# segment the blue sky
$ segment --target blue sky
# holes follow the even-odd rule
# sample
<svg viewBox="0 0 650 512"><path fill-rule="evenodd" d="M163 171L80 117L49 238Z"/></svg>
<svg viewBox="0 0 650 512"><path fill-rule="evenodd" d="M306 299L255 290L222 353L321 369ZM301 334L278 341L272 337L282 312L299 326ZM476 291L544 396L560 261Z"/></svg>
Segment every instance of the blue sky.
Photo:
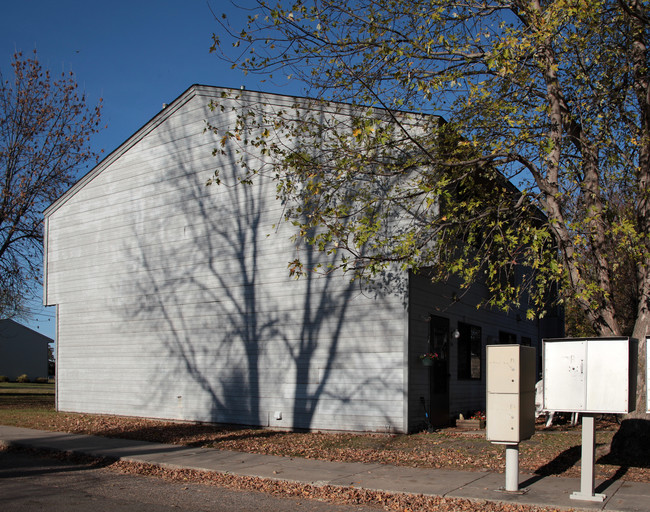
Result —
<svg viewBox="0 0 650 512"><path fill-rule="evenodd" d="M248 14L236 8L227 0L114 0L107 2L92 0L0 0L0 67L7 78L10 74L10 62L15 51L30 52L36 48L40 62L54 73L72 70L91 105L103 98L103 120L107 127L93 139L93 147L108 154L156 114L164 103L169 103L194 83L261 90L290 94L300 93L299 87L279 88L260 82L261 77L244 75L209 52L213 34L220 29L210 9L216 14L226 13L235 25ZM54 338L54 308L43 308L37 305L38 313L28 326ZM254 0L238 0L238 5L253 6Z"/></svg>

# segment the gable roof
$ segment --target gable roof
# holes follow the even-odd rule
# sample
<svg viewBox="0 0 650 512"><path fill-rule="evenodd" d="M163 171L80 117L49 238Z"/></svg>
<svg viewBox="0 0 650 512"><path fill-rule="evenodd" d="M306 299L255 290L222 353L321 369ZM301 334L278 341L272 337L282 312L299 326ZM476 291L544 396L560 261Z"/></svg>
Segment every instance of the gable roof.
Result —
<svg viewBox="0 0 650 512"><path fill-rule="evenodd" d="M89 182L121 156L172 115L177 110L194 97L201 89L207 87L194 84L187 89L170 104L164 108L130 137L102 160L55 201L44 211L44 216L47 217L57 210Z"/></svg>
<svg viewBox="0 0 650 512"><path fill-rule="evenodd" d="M243 94L275 98L275 102L281 99L290 101L286 106L295 105L296 101L304 100L308 101L322 101L315 98L258 91L206 85L193 84L159 112L151 119L113 151L109 154L65 192L44 211L45 219L56 211L89 182L140 141L164 122L183 106L197 95L216 98L223 93L230 94ZM325 104L336 105L342 105L355 108L351 105L335 101L323 100ZM372 107L377 111L382 111L382 108ZM440 116L433 116L441 120ZM409 111L408 114L415 114Z"/></svg>
<svg viewBox="0 0 650 512"><path fill-rule="evenodd" d="M11 319L2 319L0 322L0 341L9 340L9 338L4 335L8 331L13 330L14 332L18 331L22 331L26 334L29 334L33 340L37 340L47 344L55 342L54 340L38 332Z"/></svg>

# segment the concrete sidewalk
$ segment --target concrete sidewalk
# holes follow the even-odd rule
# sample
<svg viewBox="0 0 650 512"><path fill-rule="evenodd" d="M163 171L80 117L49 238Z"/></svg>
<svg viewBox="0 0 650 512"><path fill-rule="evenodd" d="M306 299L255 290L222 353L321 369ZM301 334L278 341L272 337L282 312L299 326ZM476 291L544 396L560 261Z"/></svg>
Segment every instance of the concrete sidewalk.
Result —
<svg viewBox="0 0 650 512"><path fill-rule="evenodd" d="M596 492L607 495L606 501L599 503L573 500L568 497L580 489L580 479L520 475L520 494L508 493L498 490L506 484L504 475L487 471L477 472L402 467L378 464L327 462L314 460L233 452L204 448L192 448L173 445L35 430L0 425L0 444L69 452L151 464L176 469L184 468L297 482L315 485L338 485L400 493L409 493L497 501L564 508L616 511L650 511L650 484L626 482L622 479L597 483Z"/></svg>

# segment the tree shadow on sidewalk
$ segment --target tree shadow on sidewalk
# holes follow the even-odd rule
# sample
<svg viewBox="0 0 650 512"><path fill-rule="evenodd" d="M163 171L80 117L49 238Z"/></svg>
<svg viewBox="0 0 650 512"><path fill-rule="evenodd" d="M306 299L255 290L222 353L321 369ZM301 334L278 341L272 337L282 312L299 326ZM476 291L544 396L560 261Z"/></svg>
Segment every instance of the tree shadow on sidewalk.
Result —
<svg viewBox="0 0 650 512"><path fill-rule="evenodd" d="M622 421L619 429L613 437L608 453L597 458L596 464L617 467L614 473L596 487L595 492L602 492L618 480L624 477L628 472L630 468L650 468L650 453L647 448L650 444L650 421L642 419L628 419ZM561 475L580 462L582 454L582 445L576 445L562 452L551 461L538 468L535 472L535 476L520 484L523 487L534 483L548 476L554 476ZM606 446L598 443L597 449Z"/></svg>
<svg viewBox="0 0 650 512"><path fill-rule="evenodd" d="M650 444L650 421L643 419L627 419L622 421L619 429L613 437L609 453L599 458L597 462L601 464L615 465L628 468L632 467L645 468L650 468L650 450L647 449Z"/></svg>
<svg viewBox="0 0 650 512"><path fill-rule="evenodd" d="M630 468L650 468L650 452L647 447L650 446L650 421L643 419L627 419L622 421L619 429L612 440L609 452L597 460L597 463L606 465L619 466L615 473L597 487L596 492L601 492L614 482L620 479L627 474Z"/></svg>

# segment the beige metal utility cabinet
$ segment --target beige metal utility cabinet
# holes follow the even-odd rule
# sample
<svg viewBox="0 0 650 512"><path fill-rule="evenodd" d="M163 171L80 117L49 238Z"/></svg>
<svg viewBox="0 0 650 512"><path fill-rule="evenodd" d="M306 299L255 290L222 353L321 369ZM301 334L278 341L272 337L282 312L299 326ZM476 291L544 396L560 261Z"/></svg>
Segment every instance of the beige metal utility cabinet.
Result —
<svg viewBox="0 0 650 512"><path fill-rule="evenodd" d="M517 345L488 345L487 349L486 412L486 438L493 443L504 444L506 448L506 479L505 492L519 492L519 458L518 443L533 436L535 429L535 348Z"/></svg>
<svg viewBox="0 0 650 512"><path fill-rule="evenodd" d="M535 389L536 373L535 348L517 345L489 345L487 349L487 387L486 436L488 441L500 443L518 443L531 437L535 431Z"/></svg>

